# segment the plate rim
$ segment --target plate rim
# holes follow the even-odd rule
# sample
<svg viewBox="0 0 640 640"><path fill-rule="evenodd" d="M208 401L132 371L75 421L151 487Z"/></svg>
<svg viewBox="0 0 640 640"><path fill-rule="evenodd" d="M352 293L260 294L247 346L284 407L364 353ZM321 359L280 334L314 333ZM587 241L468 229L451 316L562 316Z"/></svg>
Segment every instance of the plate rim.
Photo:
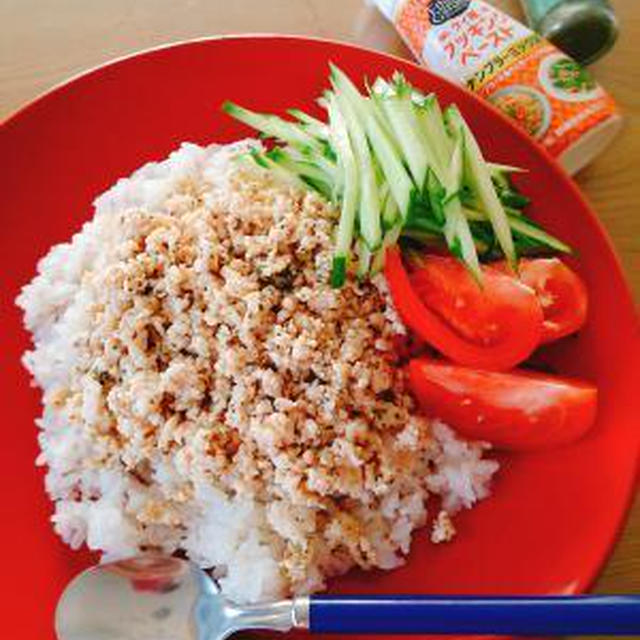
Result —
<svg viewBox="0 0 640 640"><path fill-rule="evenodd" d="M44 104L53 97L64 93L69 87L101 73L106 70L139 58L170 50L201 44L214 44L226 41L286 41L300 44L313 43L350 49L385 58L413 67L415 71L437 79L466 94L473 104L489 110L504 126L509 127L516 136L544 159L558 180L562 181L582 206L584 213L597 230L612 260L613 276L622 284L623 298L620 302L638 322L638 315L631 290L619 256L607 230L584 193L580 189L575 181L549 152L498 109L469 90L465 86L457 84L410 59L369 47L333 38L269 32L250 32L212 35L176 40L133 51L110 59L75 73L46 89L13 111L0 122L0 133L17 124L33 110ZM571 584L571 592L575 594L585 592L591 589L615 550L628 523L633 503L640 488L640 450L633 465L633 480L626 489L625 506L615 528L611 530L604 553L585 573ZM640 347L638 340L635 347ZM634 350L640 352L640 348Z"/></svg>

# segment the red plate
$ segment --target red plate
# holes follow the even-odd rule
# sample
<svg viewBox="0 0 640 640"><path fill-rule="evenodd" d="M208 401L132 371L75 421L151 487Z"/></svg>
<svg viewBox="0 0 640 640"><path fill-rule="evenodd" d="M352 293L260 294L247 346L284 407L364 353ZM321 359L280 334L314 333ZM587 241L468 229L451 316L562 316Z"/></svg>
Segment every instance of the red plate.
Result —
<svg viewBox="0 0 640 640"><path fill-rule="evenodd" d="M4 436L0 452L4 483L0 535L4 558L4 637L45 640L53 637L52 618L56 600L67 580L92 560L86 553L71 552L54 534L48 520L52 508L44 493L42 473L33 467L37 452L35 418L40 412L39 392L32 387L18 360L29 343L13 301L20 287L33 276L36 262L51 245L68 239L92 213L92 198L145 162L163 158L182 141L228 141L250 132L218 111L222 100L230 99L257 109L280 110L294 105L313 110L313 100L326 85L328 60L332 60L356 77L388 74L399 68L422 89L436 91L444 102L456 101L493 160L529 168L519 181L535 203L532 215L579 250L580 260L573 264L586 280L592 301L588 325L578 338L567 340L546 351L548 360L558 370L597 381L601 392L600 419L590 435L579 444L549 453L504 457L491 499L458 518L459 537L451 545L431 546L425 533L417 532L409 563L399 570L371 575L352 574L332 584L336 591L507 594L575 593L587 588L610 552L633 493L639 441L640 396L637 381L640 350L636 320L630 296L611 246L598 222L572 182L534 143L489 107L465 91L402 60L343 44L298 38L269 36L214 39L177 45L122 60L86 74L38 99L3 125L0 142L3 165L0 182L3 205L3 361L0 370L5 397Z"/></svg>

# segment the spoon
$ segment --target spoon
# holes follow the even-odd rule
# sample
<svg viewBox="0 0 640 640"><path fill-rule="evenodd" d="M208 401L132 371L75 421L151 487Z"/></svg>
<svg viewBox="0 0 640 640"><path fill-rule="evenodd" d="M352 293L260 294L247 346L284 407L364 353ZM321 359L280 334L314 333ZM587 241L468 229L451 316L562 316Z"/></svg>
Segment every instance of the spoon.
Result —
<svg viewBox="0 0 640 640"><path fill-rule="evenodd" d="M172 557L146 555L90 568L76 577L66 588L57 606L55 625L59 640L222 640L239 630L264 629L286 632L294 628L327 633L411 633L527 635L640 635L640 596L479 597L463 596L333 596L327 595L298 597L288 600L241 606L227 600L207 573L188 561Z"/></svg>

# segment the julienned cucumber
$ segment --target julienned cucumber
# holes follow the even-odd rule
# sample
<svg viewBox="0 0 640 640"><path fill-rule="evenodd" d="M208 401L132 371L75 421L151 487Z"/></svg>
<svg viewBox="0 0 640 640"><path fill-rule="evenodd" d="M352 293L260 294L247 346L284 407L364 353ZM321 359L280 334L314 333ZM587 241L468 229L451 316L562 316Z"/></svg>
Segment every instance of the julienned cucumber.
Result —
<svg viewBox="0 0 640 640"><path fill-rule="evenodd" d="M297 188L303 188L306 186L299 176L289 171L285 168L281 166L270 157L265 154L262 154L256 150L252 150L250 154L257 164L279 176L281 180Z"/></svg>
<svg viewBox="0 0 640 640"><path fill-rule="evenodd" d="M382 240L379 192L376 180L375 170L365 132L350 102L343 93L335 92L335 98L336 106L340 111L346 125L354 153L360 178L360 189L358 209L359 230L365 245L371 252L379 249Z"/></svg>
<svg viewBox="0 0 640 640"><path fill-rule="evenodd" d="M329 141L329 128L324 122L298 109L289 109L287 113L296 118L309 134L321 140Z"/></svg>
<svg viewBox="0 0 640 640"><path fill-rule="evenodd" d="M462 136L464 143L464 159L465 163L464 180L469 189L474 193L486 212L494 230L498 242L507 260L514 269L517 267L517 258L508 218L491 179L490 170L485 161L479 146L470 129L457 108L453 105L447 108L447 120L458 135Z"/></svg>
<svg viewBox="0 0 640 640"><path fill-rule="evenodd" d="M343 286L346 278L347 264L352 248L352 241L358 201L360 177L350 140L347 125L338 105L335 95L329 94L327 98L330 132L330 140L336 152L339 167L344 174L341 210L336 237L336 243L331 274L331 286L338 288Z"/></svg>
<svg viewBox="0 0 640 640"><path fill-rule="evenodd" d="M462 187L464 172L463 166L464 160L464 141L461 136L457 138L449 164L447 174L447 189L449 196L444 206L445 221L444 234L450 251L464 262L476 279L481 280L482 276L478 257L468 221L464 215L459 194Z"/></svg>
<svg viewBox="0 0 640 640"><path fill-rule="evenodd" d="M570 247L547 233L522 213L530 200L518 191L510 176L525 170L514 166L487 162L470 128L457 108L452 105L442 111L435 94L426 95L409 84L401 74L395 73L390 81L379 78L363 94L342 70L330 64L330 89L317 102L327 113L327 122L298 109L288 111L295 121L268 114L259 114L227 101L222 107L227 113L275 141L275 146L268 151L253 150L250 156L264 168L277 174L294 187L314 189L339 207L340 215L336 230L331 282L334 287L343 286L353 262L356 275L363 279L383 268L385 251L403 236L429 244L444 245L465 264L480 282L481 276L479 257L504 257L516 268L518 252L571 252Z"/></svg>
<svg viewBox="0 0 640 640"><path fill-rule="evenodd" d="M517 242L518 235L528 239L539 245L544 246L556 252L571 254L573 251L570 246L552 236L523 216L509 217L509 221Z"/></svg>
<svg viewBox="0 0 640 640"><path fill-rule="evenodd" d="M364 124L368 140L385 177L403 218L407 217L412 199L416 189L407 171L392 142L378 120L370 100L361 95L348 77L340 70L332 64L331 69L331 80L335 90L343 94L352 105L357 116Z"/></svg>
<svg viewBox="0 0 640 640"><path fill-rule="evenodd" d="M256 129L266 136L281 140L286 142L297 148L305 149L309 148L319 150L322 148L320 142L300 126L296 124L282 119L277 116L256 113L227 101L222 106L223 111L235 118Z"/></svg>
<svg viewBox="0 0 640 640"><path fill-rule="evenodd" d="M441 183L443 179L441 165L435 157L425 130L421 125L418 115L411 98L411 88L401 76L395 75L392 85L385 83L385 88L373 93L373 98L380 106L380 111L388 122L409 168L415 184L421 190L426 189L427 170L432 170Z"/></svg>

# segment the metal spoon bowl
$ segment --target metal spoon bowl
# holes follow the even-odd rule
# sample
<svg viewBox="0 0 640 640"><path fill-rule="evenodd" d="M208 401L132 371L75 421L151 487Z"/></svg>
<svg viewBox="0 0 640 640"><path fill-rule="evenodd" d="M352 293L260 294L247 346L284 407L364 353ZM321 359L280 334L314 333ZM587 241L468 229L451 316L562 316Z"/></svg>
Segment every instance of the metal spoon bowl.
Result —
<svg viewBox="0 0 640 640"><path fill-rule="evenodd" d="M286 631L294 627L306 627L308 620L308 599L302 598L259 605L235 606L224 597L213 580L202 570L190 562L176 558L154 555L137 557L93 567L80 574L68 585L57 606L55 624L59 640L222 640L238 630L261 628Z"/></svg>

